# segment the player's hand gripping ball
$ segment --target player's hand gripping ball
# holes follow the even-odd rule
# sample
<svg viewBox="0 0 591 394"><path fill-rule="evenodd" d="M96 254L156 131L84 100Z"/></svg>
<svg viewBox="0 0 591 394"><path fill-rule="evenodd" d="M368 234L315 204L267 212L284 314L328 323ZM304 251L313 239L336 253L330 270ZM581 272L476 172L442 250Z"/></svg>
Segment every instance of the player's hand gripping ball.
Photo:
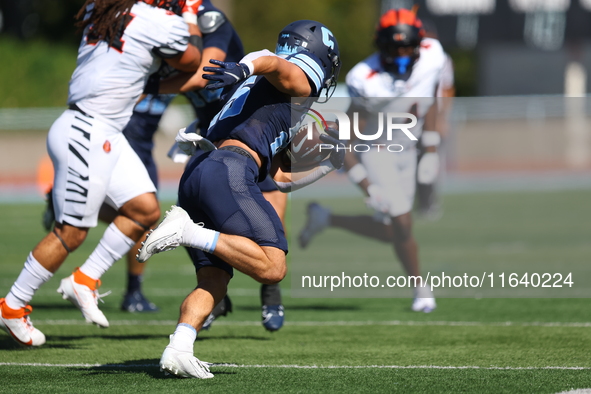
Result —
<svg viewBox="0 0 591 394"><path fill-rule="evenodd" d="M290 145L285 151L286 164L290 165L293 171L303 171L318 166L320 162L328 158L332 151L331 147L335 141L331 140L327 141L324 139L331 136L326 132L328 128L338 130L338 125L334 122L326 122L324 125L315 121L311 123L312 129L309 133L308 128L308 123L304 123L298 130L292 140Z"/></svg>

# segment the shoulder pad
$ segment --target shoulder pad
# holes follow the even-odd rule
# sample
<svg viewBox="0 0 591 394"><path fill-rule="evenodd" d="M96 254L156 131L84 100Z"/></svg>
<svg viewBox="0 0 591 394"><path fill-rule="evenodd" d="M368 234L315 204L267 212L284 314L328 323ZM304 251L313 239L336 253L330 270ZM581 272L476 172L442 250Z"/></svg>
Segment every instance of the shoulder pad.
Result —
<svg viewBox="0 0 591 394"><path fill-rule="evenodd" d="M198 16L198 24L199 28L203 34L208 34L213 32L217 30L226 20L225 15L218 11L208 11Z"/></svg>

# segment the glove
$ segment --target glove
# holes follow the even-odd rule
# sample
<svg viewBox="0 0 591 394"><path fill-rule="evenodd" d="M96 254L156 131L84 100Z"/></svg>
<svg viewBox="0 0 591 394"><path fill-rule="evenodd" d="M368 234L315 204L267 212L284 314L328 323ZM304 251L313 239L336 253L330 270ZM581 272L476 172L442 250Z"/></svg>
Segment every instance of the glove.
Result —
<svg viewBox="0 0 591 394"><path fill-rule="evenodd" d="M419 184L431 184L435 182L439 173L440 162L438 153L434 152L425 152L421 158L418 164L417 171L417 180Z"/></svg>
<svg viewBox="0 0 591 394"><path fill-rule="evenodd" d="M179 147L178 143L175 141L173 145L168 152L167 155L171 160L175 163L185 164L189 159L190 156L183 152Z"/></svg>
<svg viewBox="0 0 591 394"><path fill-rule="evenodd" d="M338 131L329 127L325 129L326 133L320 134L319 138L323 143L329 144L333 146L332 151L330 154L329 159L334 168L338 170L344 166L345 152L346 154L345 146L338 138Z"/></svg>
<svg viewBox="0 0 591 394"><path fill-rule="evenodd" d="M185 128L180 129L175 138L179 148L185 154L190 156L194 154L198 145L202 150L206 152L211 151L216 149L215 145L205 138L200 135L196 133L185 133Z"/></svg>
<svg viewBox="0 0 591 394"><path fill-rule="evenodd" d="M197 25L197 16L199 7L202 5L202 0L187 0L185 4L182 9L181 14L184 20L188 23L192 24Z"/></svg>
<svg viewBox="0 0 591 394"><path fill-rule="evenodd" d="M223 62L212 58L209 63L219 65L219 67L204 67L203 71L214 73L212 74L203 74L203 78L215 82L207 85L205 89L213 90L233 85L247 79L251 74L249 67L243 63L235 63Z"/></svg>
<svg viewBox="0 0 591 394"><path fill-rule="evenodd" d="M389 213L390 205L381 187L375 184L370 184L367 190L368 196L365 201L368 208L375 210L376 212L388 214Z"/></svg>

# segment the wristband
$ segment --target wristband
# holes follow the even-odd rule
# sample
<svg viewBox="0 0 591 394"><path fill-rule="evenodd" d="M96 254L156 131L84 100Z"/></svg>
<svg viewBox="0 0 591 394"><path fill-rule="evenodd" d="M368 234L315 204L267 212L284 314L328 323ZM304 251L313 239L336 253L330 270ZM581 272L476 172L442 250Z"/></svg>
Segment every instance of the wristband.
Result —
<svg viewBox="0 0 591 394"><path fill-rule="evenodd" d="M243 59L240 63L244 65L248 68L249 73L249 77L253 75L254 73L254 65L252 61Z"/></svg>
<svg viewBox="0 0 591 394"><path fill-rule="evenodd" d="M347 174L351 182L358 184L364 179L367 178L367 172L365 168L361 163L356 163L352 168L348 170Z"/></svg>
<svg viewBox="0 0 591 394"><path fill-rule="evenodd" d="M201 36L197 35L190 35L189 39L189 43L196 47L198 50L202 52L203 50L203 40Z"/></svg>
<svg viewBox="0 0 591 394"><path fill-rule="evenodd" d="M441 141L441 137L440 134L436 131L423 131L422 135L421 136L421 144L425 147L438 147Z"/></svg>

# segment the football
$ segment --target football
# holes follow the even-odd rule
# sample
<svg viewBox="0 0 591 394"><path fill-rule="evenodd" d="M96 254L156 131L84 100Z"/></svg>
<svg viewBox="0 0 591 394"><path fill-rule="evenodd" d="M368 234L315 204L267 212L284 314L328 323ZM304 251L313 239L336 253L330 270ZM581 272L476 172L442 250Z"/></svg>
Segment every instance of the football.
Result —
<svg viewBox="0 0 591 394"><path fill-rule="evenodd" d="M330 155L331 150L324 147L321 150L321 144L325 144L320 140L320 135L325 133L323 125L313 120L312 125L312 133L311 138L308 138L308 123L304 123L298 130L292 140L289 147L285 149L285 158L290 166L298 170L305 170L316 166ZM334 122L327 121L326 125L331 128L337 130L339 126Z"/></svg>

